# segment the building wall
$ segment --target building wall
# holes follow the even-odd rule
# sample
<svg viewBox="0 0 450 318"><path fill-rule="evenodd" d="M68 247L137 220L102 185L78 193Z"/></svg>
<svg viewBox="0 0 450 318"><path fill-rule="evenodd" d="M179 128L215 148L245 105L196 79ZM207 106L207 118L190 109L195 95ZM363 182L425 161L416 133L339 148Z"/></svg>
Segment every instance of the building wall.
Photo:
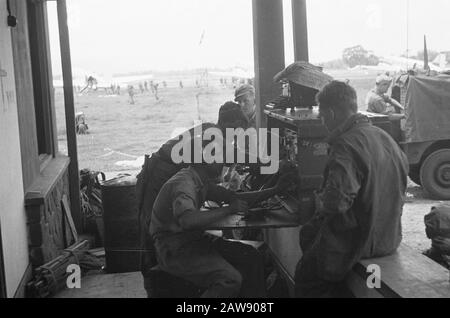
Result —
<svg viewBox="0 0 450 318"><path fill-rule="evenodd" d="M29 263L28 253L26 219L24 204L24 196L18 120L18 113L16 100L14 70L11 40L11 31L6 22L7 15L6 0L0 0L0 67L1 71L0 84L0 167L0 224L2 232L3 251L4 259L7 293L8 297L13 297Z"/></svg>

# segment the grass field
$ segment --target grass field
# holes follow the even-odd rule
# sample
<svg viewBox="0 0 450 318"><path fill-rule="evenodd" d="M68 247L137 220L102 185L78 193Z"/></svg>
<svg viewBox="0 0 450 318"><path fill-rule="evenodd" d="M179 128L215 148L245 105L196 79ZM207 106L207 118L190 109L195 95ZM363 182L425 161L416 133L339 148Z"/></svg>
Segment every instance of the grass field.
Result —
<svg viewBox="0 0 450 318"><path fill-rule="evenodd" d="M121 161L133 161L146 154L150 154L175 133L186 127L192 126L195 120L211 121L216 122L219 107L225 102L233 99L233 89L220 86L218 79L210 79L210 86L202 88L193 87L194 79L189 80L184 78L182 83L186 83L183 90L177 85L178 81L168 81L168 87L164 88L160 84L158 101L150 92L136 95L134 105L129 105L128 96L123 88L121 95L108 95L101 90L80 95L75 94L75 106L76 112L84 112L89 128L89 134L77 136L79 167L105 171L121 171L129 169L135 170L138 163L129 166L116 164ZM371 75L341 72L331 74L338 79L350 79L350 83L357 89L360 109L365 111L364 100L367 92L373 85L376 74ZM67 149L63 95L62 89L57 89L55 98L59 147L61 152L66 153ZM197 107L197 94L199 103Z"/></svg>
<svg viewBox="0 0 450 318"><path fill-rule="evenodd" d="M89 130L89 134L77 136L79 167L105 171L126 170L126 167L116 165L116 161L133 160L145 154L149 154L158 149L160 145L170 138L172 134L186 127L192 126L195 120L211 121L216 122L219 107L226 101L232 99L233 89L214 87L202 88L186 87L182 89L178 87L159 88L159 101L150 92L135 95L135 105L130 105L128 101L128 95L106 95L101 92L94 92L83 95L75 96L75 106L77 112L81 111L85 113ZM62 91L58 91L56 95L57 105L57 119L59 147L62 152L66 151L66 142L63 99ZM197 107L197 94L199 102L199 107Z"/></svg>

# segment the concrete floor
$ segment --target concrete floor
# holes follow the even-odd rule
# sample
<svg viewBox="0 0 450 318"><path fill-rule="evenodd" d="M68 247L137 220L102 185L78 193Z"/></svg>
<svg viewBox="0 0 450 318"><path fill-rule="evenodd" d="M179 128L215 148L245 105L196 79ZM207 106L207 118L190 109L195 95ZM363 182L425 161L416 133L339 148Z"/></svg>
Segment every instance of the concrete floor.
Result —
<svg viewBox="0 0 450 318"><path fill-rule="evenodd" d="M147 296L146 292L143 286L142 274L139 272L130 272L132 273L109 274L100 274L85 276L81 278L81 288L77 289L65 289L54 296L54 298L146 298Z"/></svg>
<svg viewBox="0 0 450 318"><path fill-rule="evenodd" d="M110 274L99 274L86 276L82 278L80 289L66 289L57 294L54 298L146 298L147 296L143 286L142 276L140 272L134 272L130 273ZM411 247L418 252L422 252L430 247L431 243L425 233L424 216L430 212L431 207L444 203L450 204L450 202L429 200L425 198L422 189L411 182L409 182L406 202L404 208L402 219L403 233L403 243ZM107 176L108 179L118 175L117 173L112 173ZM133 171L132 174L138 173ZM125 172L130 174L130 171Z"/></svg>

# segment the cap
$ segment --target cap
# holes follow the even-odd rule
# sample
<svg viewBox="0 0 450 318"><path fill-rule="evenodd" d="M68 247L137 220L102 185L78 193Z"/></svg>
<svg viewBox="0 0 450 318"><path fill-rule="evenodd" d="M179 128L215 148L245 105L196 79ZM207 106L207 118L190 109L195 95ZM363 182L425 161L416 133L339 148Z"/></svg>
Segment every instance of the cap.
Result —
<svg viewBox="0 0 450 318"><path fill-rule="evenodd" d="M246 116L243 112L239 104L230 101L226 103L220 107L219 112L218 125L222 128L227 128L236 127L247 128L248 120Z"/></svg>
<svg viewBox="0 0 450 318"><path fill-rule="evenodd" d="M376 84L389 83L393 82L392 81L392 78L386 75L380 75L378 76L377 76L376 80Z"/></svg>
<svg viewBox="0 0 450 318"><path fill-rule="evenodd" d="M317 90L321 90L324 86L331 82L333 79L329 74L324 73L322 68L304 61L298 61L290 65L275 75L274 80L276 82L290 81L296 84Z"/></svg>
<svg viewBox="0 0 450 318"><path fill-rule="evenodd" d="M255 89L252 85L248 84L243 84L235 90L235 101L236 101L241 97L245 95L250 93L254 95L255 95Z"/></svg>

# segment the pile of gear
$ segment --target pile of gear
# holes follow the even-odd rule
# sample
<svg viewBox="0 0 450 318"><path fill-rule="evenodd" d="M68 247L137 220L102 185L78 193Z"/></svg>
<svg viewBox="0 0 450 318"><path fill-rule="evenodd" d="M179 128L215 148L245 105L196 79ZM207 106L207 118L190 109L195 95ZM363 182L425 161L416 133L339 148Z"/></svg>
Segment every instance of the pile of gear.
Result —
<svg viewBox="0 0 450 318"><path fill-rule="evenodd" d="M82 169L80 172L80 186L81 208L83 219L83 228L86 234L95 234L97 242L103 242L103 222L102 218L103 214L103 209L99 176L105 181L105 175L103 172L95 171L88 169Z"/></svg>
<svg viewBox="0 0 450 318"><path fill-rule="evenodd" d="M76 129L76 133L79 134L88 134L88 126L86 122L86 117L84 113L82 112L77 112L75 115Z"/></svg>
<svg viewBox="0 0 450 318"><path fill-rule="evenodd" d="M450 205L441 205L436 207L432 207L430 213L426 215L424 219L426 227L426 234L428 238L432 240L432 247L428 250L424 252L425 255L449 269L450 269Z"/></svg>
<svg viewBox="0 0 450 318"><path fill-rule="evenodd" d="M80 269L80 275L85 275L89 273L89 271L98 271L102 269L104 265L104 261L99 258L89 250L90 242L87 240L82 240L62 251L60 255L46 264L40 266L34 270L33 278L26 286L26 296L32 298L45 298L50 297L65 289L67 286L67 280L71 273L69 266L77 265Z"/></svg>

